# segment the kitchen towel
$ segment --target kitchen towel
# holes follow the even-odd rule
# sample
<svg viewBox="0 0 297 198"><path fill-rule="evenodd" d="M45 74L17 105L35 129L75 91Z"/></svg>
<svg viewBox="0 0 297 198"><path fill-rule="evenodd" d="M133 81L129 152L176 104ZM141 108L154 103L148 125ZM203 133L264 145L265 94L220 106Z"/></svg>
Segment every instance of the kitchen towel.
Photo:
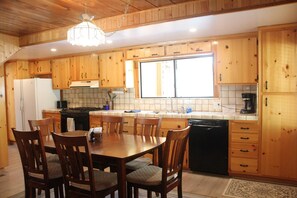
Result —
<svg viewBox="0 0 297 198"><path fill-rule="evenodd" d="M67 131L75 131L75 123L74 118L67 118Z"/></svg>

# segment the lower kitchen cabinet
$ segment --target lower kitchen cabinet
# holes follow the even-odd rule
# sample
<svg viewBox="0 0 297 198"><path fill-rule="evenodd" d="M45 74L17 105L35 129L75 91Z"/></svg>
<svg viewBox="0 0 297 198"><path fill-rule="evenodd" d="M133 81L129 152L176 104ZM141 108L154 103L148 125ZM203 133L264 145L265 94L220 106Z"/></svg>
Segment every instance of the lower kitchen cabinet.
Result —
<svg viewBox="0 0 297 198"><path fill-rule="evenodd" d="M259 130L259 126L258 121L230 121L229 130L229 172L230 174L234 173L239 174L250 174L254 175L259 173L258 163L259 161L259 134L260 136Z"/></svg>
<svg viewBox="0 0 297 198"><path fill-rule="evenodd" d="M160 136L165 137L167 136L167 132L170 130L175 130L182 129L188 126L188 121L187 119L179 118L162 118L160 132ZM183 166L184 169L188 169L189 167L189 147L187 142L186 150L185 150Z"/></svg>
<svg viewBox="0 0 297 198"><path fill-rule="evenodd" d="M55 122L55 132L60 133L61 133L61 116L59 112L55 113L57 112L43 112L43 118L47 118L51 117L54 118Z"/></svg>
<svg viewBox="0 0 297 198"><path fill-rule="evenodd" d="M91 128L100 127L101 119L101 115L90 115L89 119L90 127Z"/></svg>

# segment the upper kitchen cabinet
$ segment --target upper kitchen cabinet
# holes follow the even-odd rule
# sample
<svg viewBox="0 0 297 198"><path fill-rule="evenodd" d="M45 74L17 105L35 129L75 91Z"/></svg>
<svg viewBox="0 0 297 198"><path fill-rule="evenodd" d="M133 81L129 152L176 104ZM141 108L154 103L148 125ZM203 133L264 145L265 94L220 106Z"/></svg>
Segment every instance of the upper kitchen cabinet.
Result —
<svg viewBox="0 0 297 198"><path fill-rule="evenodd" d="M29 67L30 75L32 76L36 76L43 75L52 74L52 72L51 61L49 60L35 60L33 61L29 61Z"/></svg>
<svg viewBox="0 0 297 198"><path fill-rule="evenodd" d="M205 53L210 53L212 52L211 43L208 41L204 42L194 42L175 44L166 46L166 55L169 56L188 55L192 54Z"/></svg>
<svg viewBox="0 0 297 198"><path fill-rule="evenodd" d="M100 87L109 88L114 88L125 87L125 70L124 53L120 51L119 52L115 52L105 53L99 55L99 73Z"/></svg>
<svg viewBox="0 0 297 198"><path fill-rule="evenodd" d="M165 51L164 46L152 46L154 47L150 47L135 49L130 49L126 51L126 59L139 59L143 58L158 57L163 56L165 55Z"/></svg>
<svg viewBox="0 0 297 198"><path fill-rule="evenodd" d="M219 40L217 46L216 45L217 51L217 82L220 84L253 84L257 83L258 79L257 58L257 37L248 37L246 38L240 38L224 40Z"/></svg>
<svg viewBox="0 0 297 198"><path fill-rule="evenodd" d="M52 62L52 73L53 89L68 89L71 82L71 72L70 59L68 58L63 58L59 59L53 59Z"/></svg>
<svg viewBox="0 0 297 198"><path fill-rule="evenodd" d="M182 43L178 44L174 44L166 46L166 55L171 56L181 55L189 53L188 52L188 47L187 43Z"/></svg>
<svg viewBox="0 0 297 198"><path fill-rule="evenodd" d="M70 58L72 76L72 80L98 80L99 78L99 55L95 54L91 54L89 55L81 56L77 56Z"/></svg>
<svg viewBox="0 0 297 198"><path fill-rule="evenodd" d="M262 58L262 65L263 69L262 76L262 80L263 92L297 92L297 26L293 27L290 27L277 30L264 30L261 32Z"/></svg>

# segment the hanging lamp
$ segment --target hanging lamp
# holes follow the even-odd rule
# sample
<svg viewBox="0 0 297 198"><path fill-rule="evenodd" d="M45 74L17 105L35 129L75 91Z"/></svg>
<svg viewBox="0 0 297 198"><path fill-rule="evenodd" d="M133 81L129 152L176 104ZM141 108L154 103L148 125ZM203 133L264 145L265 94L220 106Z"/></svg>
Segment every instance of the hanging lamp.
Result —
<svg viewBox="0 0 297 198"><path fill-rule="evenodd" d="M94 17L90 17L90 16L86 14L82 14L82 22L79 24L71 28L67 31L67 41L73 45L82 46L84 47L89 46L97 46L105 43L106 37L105 39L105 34L102 29L96 26L92 21Z"/></svg>

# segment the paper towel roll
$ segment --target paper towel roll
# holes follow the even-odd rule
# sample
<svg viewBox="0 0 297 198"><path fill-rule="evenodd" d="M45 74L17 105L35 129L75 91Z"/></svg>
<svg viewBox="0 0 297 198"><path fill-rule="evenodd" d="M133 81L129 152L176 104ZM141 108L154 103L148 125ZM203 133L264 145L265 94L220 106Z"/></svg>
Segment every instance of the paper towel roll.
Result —
<svg viewBox="0 0 297 198"><path fill-rule="evenodd" d="M74 118L67 118L67 131L75 131L75 123Z"/></svg>

